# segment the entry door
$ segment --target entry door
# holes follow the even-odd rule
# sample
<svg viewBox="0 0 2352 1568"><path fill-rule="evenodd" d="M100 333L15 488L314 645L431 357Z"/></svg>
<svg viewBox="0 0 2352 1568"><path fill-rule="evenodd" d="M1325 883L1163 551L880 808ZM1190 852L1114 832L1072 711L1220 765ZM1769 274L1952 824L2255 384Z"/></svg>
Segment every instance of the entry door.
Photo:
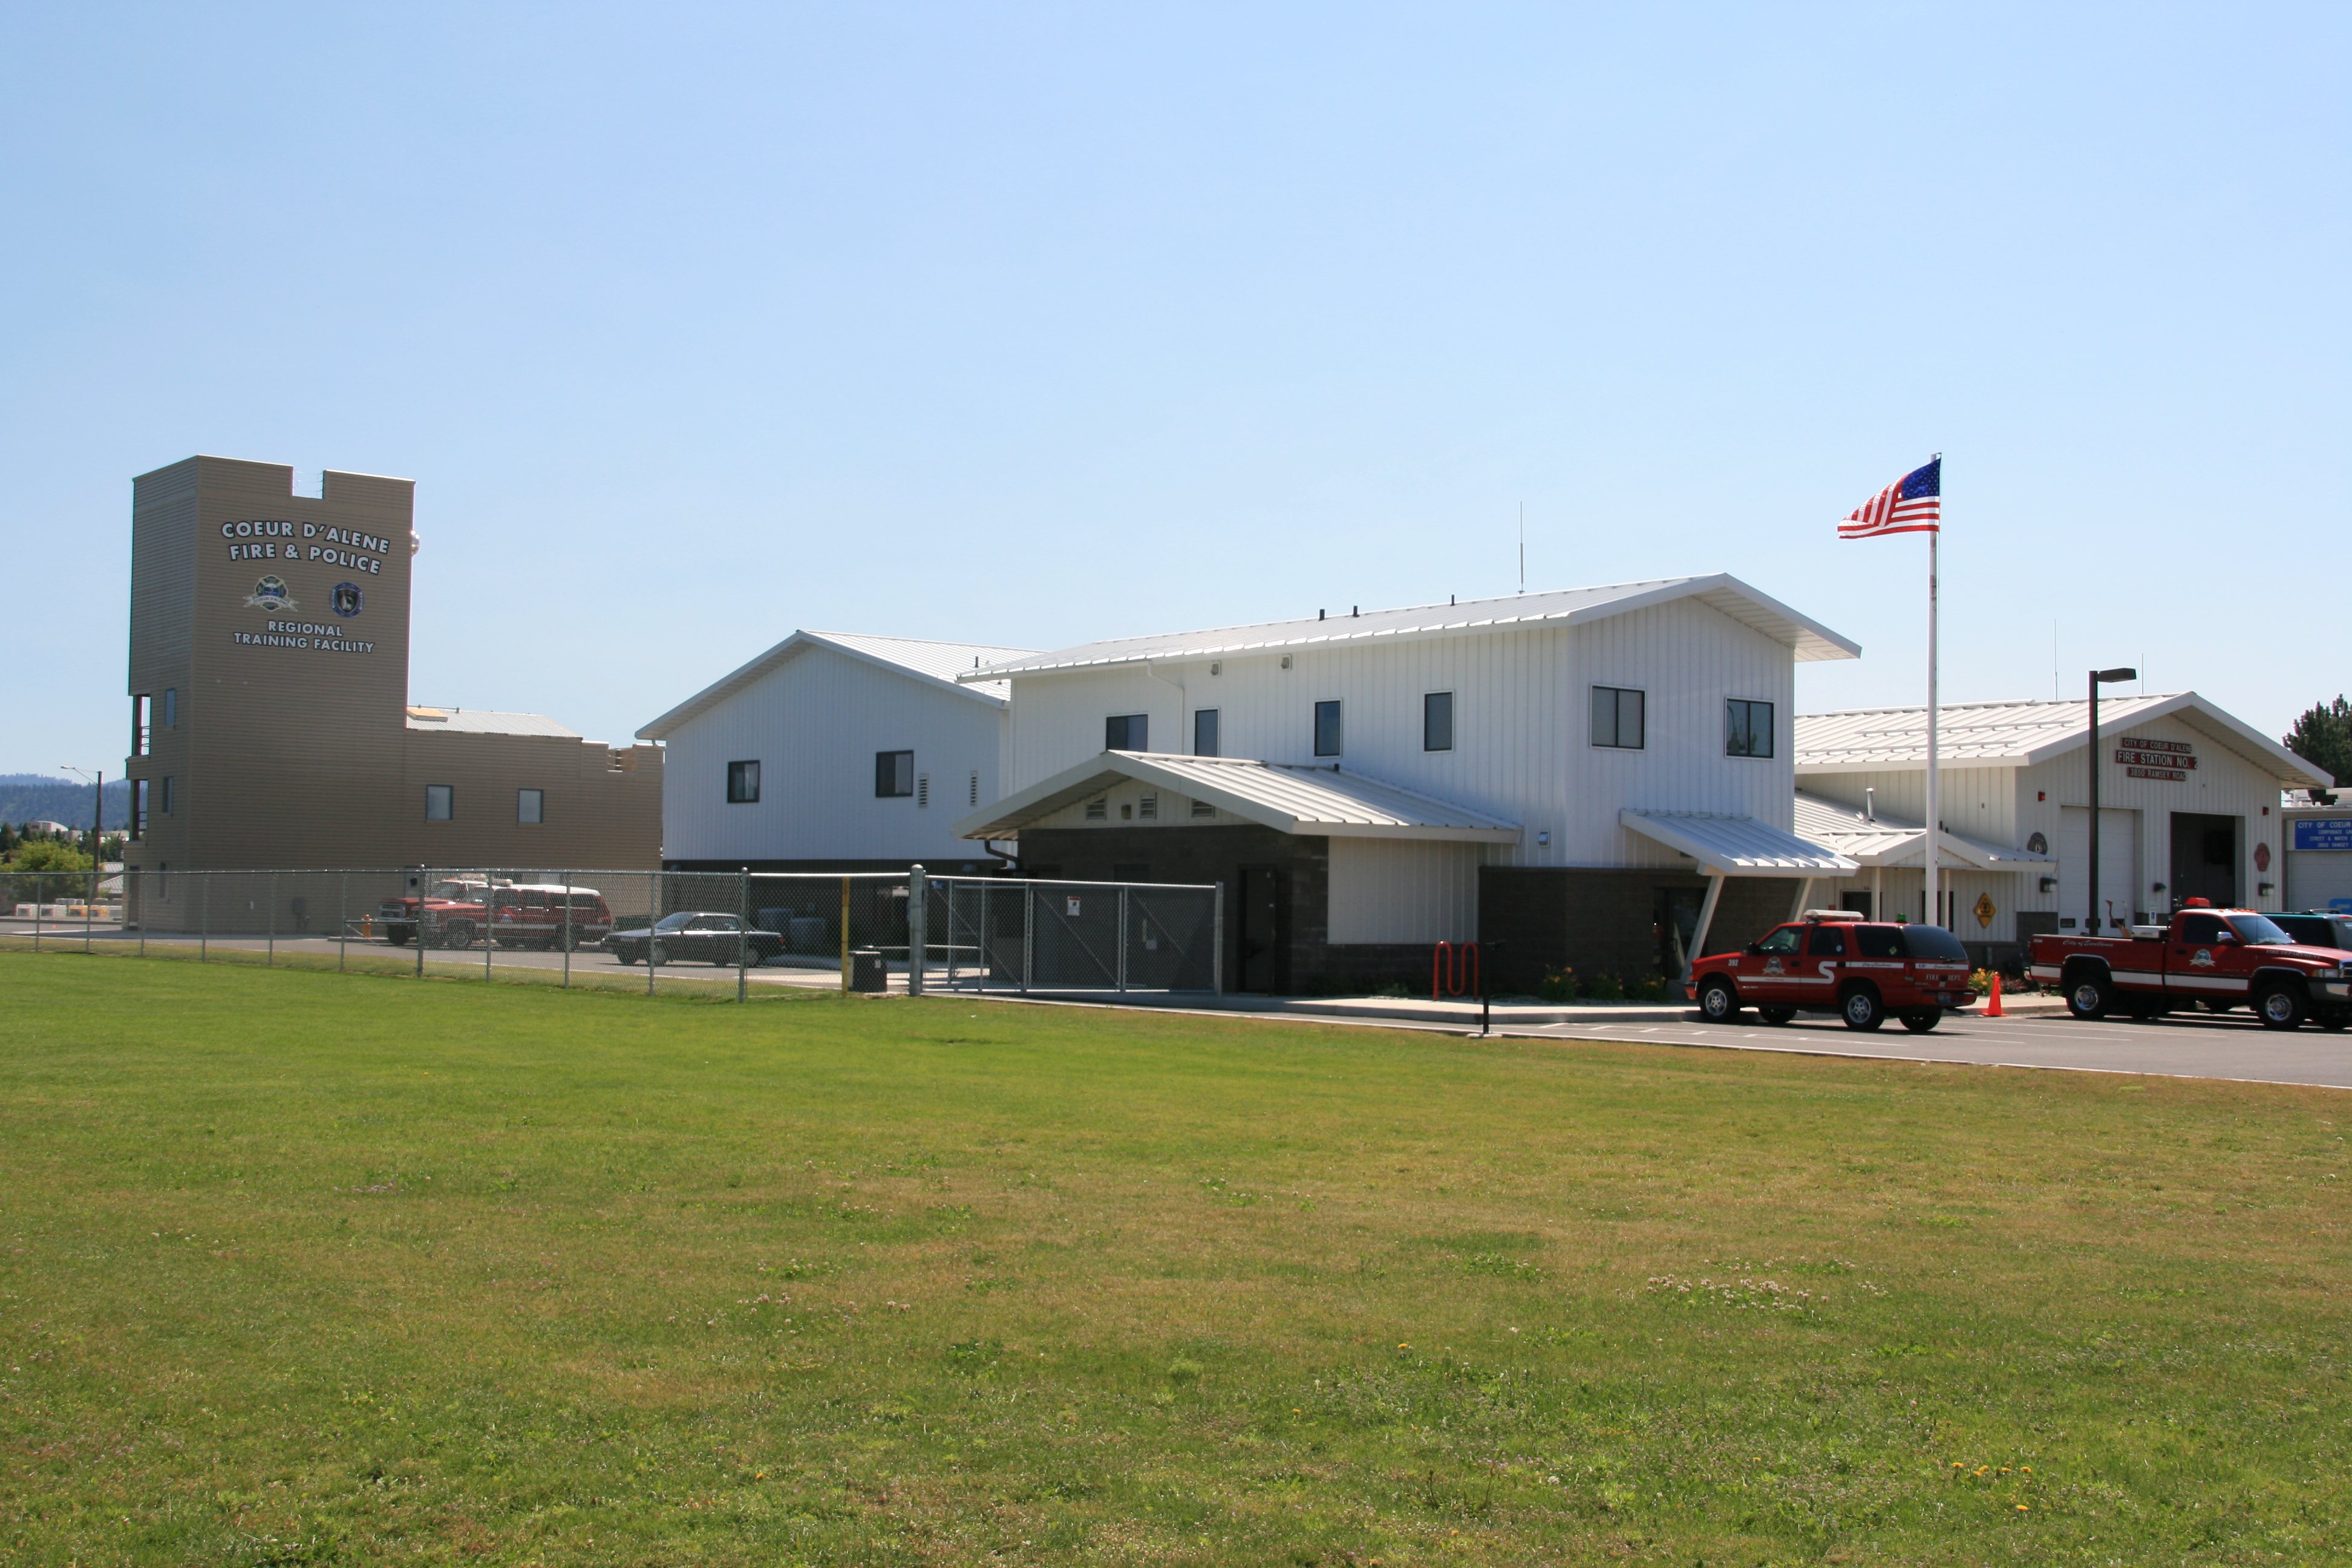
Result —
<svg viewBox="0 0 2352 1568"><path fill-rule="evenodd" d="M1236 988L1244 992L1276 992L1280 983L1282 925L1282 879L1278 870L1268 868L1244 868L1240 874L1237 942Z"/></svg>
<svg viewBox="0 0 2352 1568"><path fill-rule="evenodd" d="M2100 882L2098 910L2100 921L2128 921L2136 910L2146 909L2146 899L2137 897L2141 883L2137 862L2137 810L2103 808L2100 814ZM2090 913L2088 894L2090 814L2087 807L2063 807L2060 829L2060 884L2057 912L2063 931L2087 931Z"/></svg>
<svg viewBox="0 0 2352 1568"><path fill-rule="evenodd" d="M1675 978L1685 973L1686 960L1705 955L1690 952L1690 945L1696 933L1697 921L1704 903L1705 889L1694 888L1660 888L1654 890L1654 925L1657 935L1655 963L1658 973Z"/></svg>
<svg viewBox="0 0 2352 1568"><path fill-rule="evenodd" d="M2221 908L2237 907L2241 901L2238 882L2242 819L2237 816L2177 812L2171 813L2169 898L2181 900L2201 896Z"/></svg>

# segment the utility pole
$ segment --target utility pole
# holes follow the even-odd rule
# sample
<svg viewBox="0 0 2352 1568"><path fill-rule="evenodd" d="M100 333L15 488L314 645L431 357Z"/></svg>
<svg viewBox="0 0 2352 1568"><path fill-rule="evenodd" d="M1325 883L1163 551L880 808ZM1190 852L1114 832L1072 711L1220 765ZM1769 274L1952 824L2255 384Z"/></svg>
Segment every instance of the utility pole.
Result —
<svg viewBox="0 0 2352 1568"><path fill-rule="evenodd" d="M2100 885L2100 784L2102 770L2099 751L2098 709L2100 684L2126 682L2137 679L2136 668L2118 668L2088 672L2089 729L2087 752L2089 776L2089 821L2087 927L2093 935L2105 935L2106 928L2101 917Z"/></svg>

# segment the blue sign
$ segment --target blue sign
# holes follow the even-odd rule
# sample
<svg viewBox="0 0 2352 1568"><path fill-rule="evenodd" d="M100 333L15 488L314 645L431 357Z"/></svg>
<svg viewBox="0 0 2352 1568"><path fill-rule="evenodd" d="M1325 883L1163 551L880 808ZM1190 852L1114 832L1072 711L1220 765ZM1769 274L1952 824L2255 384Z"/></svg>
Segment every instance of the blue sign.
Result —
<svg viewBox="0 0 2352 1568"><path fill-rule="evenodd" d="M2352 817L2320 819L2297 819L2293 822L2292 848L2298 850L2352 851Z"/></svg>
<svg viewBox="0 0 2352 1568"><path fill-rule="evenodd" d="M2330 909L2339 913L2352 916L2352 898L2338 898L2328 900Z"/></svg>

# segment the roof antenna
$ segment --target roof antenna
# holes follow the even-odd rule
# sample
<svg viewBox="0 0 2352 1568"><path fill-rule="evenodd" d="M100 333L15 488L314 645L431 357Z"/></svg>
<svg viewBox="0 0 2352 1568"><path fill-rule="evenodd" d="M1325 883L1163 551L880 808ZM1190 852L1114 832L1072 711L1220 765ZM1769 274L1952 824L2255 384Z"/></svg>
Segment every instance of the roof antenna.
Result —
<svg viewBox="0 0 2352 1568"><path fill-rule="evenodd" d="M1874 824L1876 820L1874 810L1874 786L1865 786L1865 820Z"/></svg>
<svg viewBox="0 0 2352 1568"><path fill-rule="evenodd" d="M1518 568L1518 593L1523 595L1525 590L1525 533L1524 501L1520 501L1519 507Z"/></svg>

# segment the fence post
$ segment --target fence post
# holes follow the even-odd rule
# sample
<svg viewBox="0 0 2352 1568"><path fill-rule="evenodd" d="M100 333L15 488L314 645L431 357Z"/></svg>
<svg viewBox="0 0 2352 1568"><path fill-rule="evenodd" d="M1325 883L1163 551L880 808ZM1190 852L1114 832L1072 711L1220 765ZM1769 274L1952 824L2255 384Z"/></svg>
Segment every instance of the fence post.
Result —
<svg viewBox="0 0 2352 1568"><path fill-rule="evenodd" d="M482 873L483 881L481 936L484 948L485 983L491 981L491 957L496 945L495 931L496 910L493 870L486 868Z"/></svg>
<svg viewBox="0 0 2352 1568"><path fill-rule="evenodd" d="M431 885L430 868L420 866L417 869L417 877L411 942L415 949L415 978L422 979L425 973L425 900Z"/></svg>
<svg viewBox="0 0 2352 1568"><path fill-rule="evenodd" d="M656 931L658 923L659 887L660 871L649 872L649 908L647 919L647 941L644 956L648 976L647 995L656 995L656 954L660 951Z"/></svg>
<svg viewBox="0 0 2352 1568"><path fill-rule="evenodd" d="M1215 884L1213 921L1213 986L1214 994L1221 996L1223 993L1223 975L1224 946L1223 940L1223 902L1225 884L1221 880Z"/></svg>
<svg viewBox="0 0 2352 1568"><path fill-rule="evenodd" d="M750 932L755 923L750 912L750 885L748 865L741 868L740 877L739 915L741 921L741 928L738 934L738 1003L747 1002L747 975Z"/></svg>
<svg viewBox="0 0 2352 1568"><path fill-rule="evenodd" d="M346 969L348 934L348 869L341 872L338 911L339 942L338 963L339 973Z"/></svg>
<svg viewBox="0 0 2352 1568"><path fill-rule="evenodd" d="M1116 965L1116 989L1122 994L1127 990L1129 898L1129 888L1122 883L1119 889L1118 921L1118 952Z"/></svg>
<svg viewBox="0 0 2352 1568"><path fill-rule="evenodd" d="M1024 947L1020 991L1025 994L1029 990L1034 964L1034 910L1038 889L1034 883L1024 882Z"/></svg>
<svg viewBox="0 0 2352 1568"><path fill-rule="evenodd" d="M851 879L845 875L841 880L840 920L840 987L842 995L849 994L852 981L850 951Z"/></svg>
<svg viewBox="0 0 2352 1568"><path fill-rule="evenodd" d="M90 950L93 932L94 911L101 871L100 857L102 853L102 827L100 841L93 844L92 865L89 897L85 900L85 933L84 951L87 955Z"/></svg>
<svg viewBox="0 0 2352 1568"><path fill-rule="evenodd" d="M274 966L275 908L276 871L268 872L265 896L269 908L266 917L267 934L266 953L266 966Z"/></svg>
<svg viewBox="0 0 2352 1568"><path fill-rule="evenodd" d="M927 955L928 881L925 868L919 862L910 867L908 887L908 926L909 957L908 975L908 993L911 997L923 994L924 966Z"/></svg>
<svg viewBox="0 0 2352 1568"><path fill-rule="evenodd" d="M570 879L572 873L568 868L560 873L560 879L563 887L564 917L561 941L562 972L562 987L568 989L572 943L572 901Z"/></svg>
<svg viewBox="0 0 2352 1568"><path fill-rule="evenodd" d="M33 933L33 950L37 954L40 950L42 898L47 886L47 877L42 873L35 873L31 879L34 894L35 922Z"/></svg>
<svg viewBox="0 0 2352 1568"><path fill-rule="evenodd" d="M137 885L140 894L138 908L141 917L139 923L140 932L138 956L144 958L146 945L147 916L147 893L142 873L126 867L125 880L125 906L127 910L130 906L129 893L132 886Z"/></svg>
<svg viewBox="0 0 2352 1568"><path fill-rule="evenodd" d="M208 929L210 874L204 872L193 873L196 879L200 892L200 962L208 962Z"/></svg>

